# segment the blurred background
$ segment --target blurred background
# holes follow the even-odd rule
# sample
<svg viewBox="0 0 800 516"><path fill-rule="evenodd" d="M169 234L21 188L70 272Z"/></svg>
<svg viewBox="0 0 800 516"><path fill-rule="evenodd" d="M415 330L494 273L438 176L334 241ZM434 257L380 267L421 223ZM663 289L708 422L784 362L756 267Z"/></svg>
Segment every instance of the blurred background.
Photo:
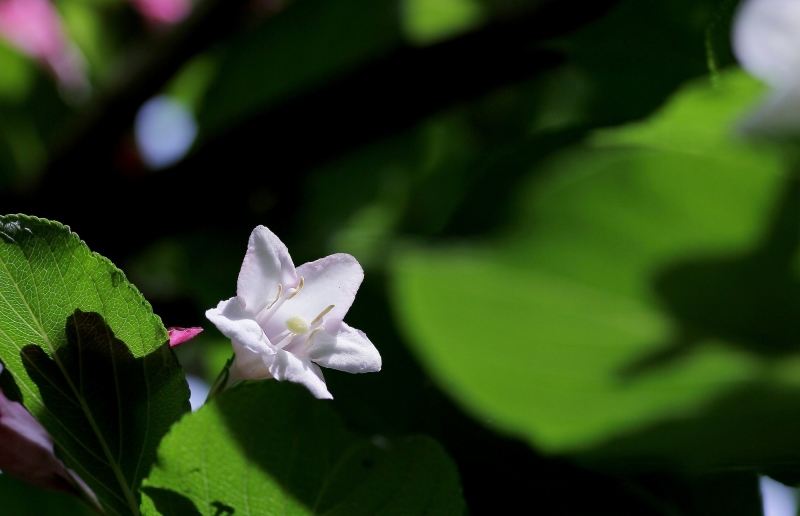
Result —
<svg viewBox="0 0 800 516"><path fill-rule="evenodd" d="M383 355L383 371L359 377L325 370L336 411L352 429L371 435L429 434L442 443L458 465L470 514L794 515L798 509L792 485L800 481L800 188L793 146L746 138L736 129L766 89L736 66L729 32L737 0L598 0L590 3L571 0L0 0L0 204L4 213L24 213L61 221L125 271L167 326L204 326L204 334L175 350L197 389L213 379L231 353L230 345L204 317L205 310L232 296L250 230L262 223L285 241L297 265L338 251L355 255L367 274L347 322L365 332ZM30 490L3 478L2 505L34 503Z"/></svg>

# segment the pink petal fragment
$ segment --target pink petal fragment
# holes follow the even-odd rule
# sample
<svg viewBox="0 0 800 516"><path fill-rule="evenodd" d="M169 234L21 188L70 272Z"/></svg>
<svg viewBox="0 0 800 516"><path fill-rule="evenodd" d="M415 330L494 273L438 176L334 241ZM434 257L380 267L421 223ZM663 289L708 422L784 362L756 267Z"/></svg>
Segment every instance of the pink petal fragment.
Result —
<svg viewBox="0 0 800 516"><path fill-rule="evenodd" d="M174 347L190 340L203 331L203 328L199 327L184 328L180 327L171 327L167 329L170 341L170 346Z"/></svg>
<svg viewBox="0 0 800 516"><path fill-rule="evenodd" d="M131 2L140 13L150 21L167 25L171 25L182 21L190 12L192 7L189 0L131 0Z"/></svg>

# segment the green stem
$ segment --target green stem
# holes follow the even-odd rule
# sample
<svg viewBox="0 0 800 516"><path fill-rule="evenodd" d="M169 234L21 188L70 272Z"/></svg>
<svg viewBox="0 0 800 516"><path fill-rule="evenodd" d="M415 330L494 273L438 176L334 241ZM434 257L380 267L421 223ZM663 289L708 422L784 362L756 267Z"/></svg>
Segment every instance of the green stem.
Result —
<svg viewBox="0 0 800 516"><path fill-rule="evenodd" d="M235 353L225 364L215 380L210 390L205 403L212 399L212 398L226 389L228 381L230 377L230 368L235 359Z"/></svg>

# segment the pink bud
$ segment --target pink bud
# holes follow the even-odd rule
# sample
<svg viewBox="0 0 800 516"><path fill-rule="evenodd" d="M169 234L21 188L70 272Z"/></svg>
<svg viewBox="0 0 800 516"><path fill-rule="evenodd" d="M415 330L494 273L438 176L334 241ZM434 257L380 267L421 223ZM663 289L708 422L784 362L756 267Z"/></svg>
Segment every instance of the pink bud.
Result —
<svg viewBox="0 0 800 516"><path fill-rule="evenodd" d="M203 331L203 328L199 327L186 328L176 327L171 327L167 329L170 340L170 346L174 347L190 340Z"/></svg>

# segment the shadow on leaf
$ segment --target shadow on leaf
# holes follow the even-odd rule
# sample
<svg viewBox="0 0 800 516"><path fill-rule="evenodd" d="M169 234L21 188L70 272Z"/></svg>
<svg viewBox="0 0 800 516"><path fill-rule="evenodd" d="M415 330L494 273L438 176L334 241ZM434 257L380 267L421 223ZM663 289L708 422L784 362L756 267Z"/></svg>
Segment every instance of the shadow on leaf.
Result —
<svg viewBox="0 0 800 516"><path fill-rule="evenodd" d="M722 394L693 413L652 424L644 428L620 434L580 454L580 458L592 464L624 474L634 471L678 471L686 473L697 473L754 470L780 478L788 483L800 483L800 447L797 443L797 436L800 432L800 389L796 387L779 387L760 382L753 382Z"/></svg>
<svg viewBox="0 0 800 516"><path fill-rule="evenodd" d="M167 489L152 487L145 487L141 489L153 502L159 514L163 516L200 516L201 514L193 502L186 497L174 491Z"/></svg>
<svg viewBox="0 0 800 516"><path fill-rule="evenodd" d="M76 310L66 320L66 343L55 350L53 357L37 345L27 345L21 351L21 358L29 376L38 387L47 410L39 416L46 429L59 425L69 428L68 437L59 443L70 454L63 456L69 467L77 470L102 500L125 499L125 490L138 499L137 488L155 458L155 447L175 418L167 418L176 406L188 411L188 402L180 399L187 394L176 382L184 380L173 375L175 360L166 343L156 351L144 357L135 358L124 342L117 338L101 314ZM154 400L164 397L170 397L169 407L160 406L166 414L154 414ZM118 475L124 477L124 486Z"/></svg>
<svg viewBox="0 0 800 516"><path fill-rule="evenodd" d="M685 357L706 340L720 340L768 361L775 360L800 351L800 280L793 266L800 243L800 177L795 173L789 180L775 212L773 220L762 241L752 252L738 256L715 258L697 258L670 266L654 278L654 290L668 312L678 324L678 332L674 339L662 347L624 367L620 372L622 379L632 379L653 370L667 366Z"/></svg>

